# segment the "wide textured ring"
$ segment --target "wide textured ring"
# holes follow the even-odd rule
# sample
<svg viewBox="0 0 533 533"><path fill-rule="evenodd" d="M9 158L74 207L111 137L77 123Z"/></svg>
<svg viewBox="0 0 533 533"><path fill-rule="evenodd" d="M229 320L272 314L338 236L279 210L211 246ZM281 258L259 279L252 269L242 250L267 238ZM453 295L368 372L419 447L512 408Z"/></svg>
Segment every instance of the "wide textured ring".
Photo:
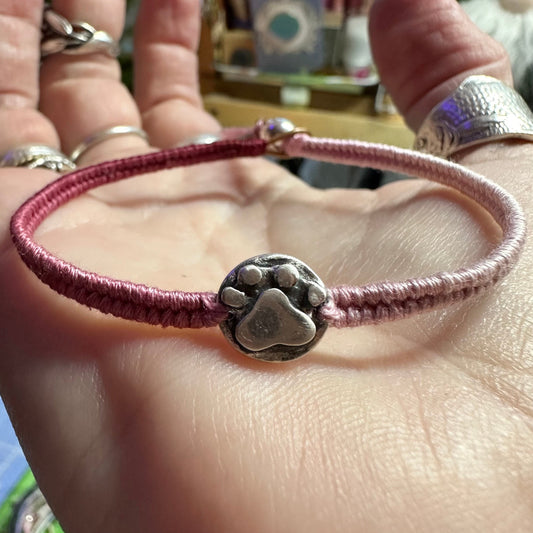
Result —
<svg viewBox="0 0 533 533"><path fill-rule="evenodd" d="M487 76L475 75L466 78L452 94L433 108L419 129L414 146L416 150L446 158L463 149L484 143L509 138L517 138L533 141L533 114L524 100L516 91L501 81Z"/></svg>
<svg viewBox="0 0 533 533"><path fill-rule="evenodd" d="M115 126L96 133L83 140L72 152L70 156L71 160L77 163L81 156L98 144L107 140L113 137L129 135L134 135L139 137L148 142L148 136L146 132L140 128L132 126Z"/></svg>
<svg viewBox="0 0 533 533"><path fill-rule="evenodd" d="M113 58L118 56L120 52L120 46L107 32L95 29L93 26L86 22L77 22L71 23L64 17L58 13L52 10L50 6L46 5L43 12L43 18L41 32L41 58L60 53L78 55L96 53L103 53Z"/></svg>
<svg viewBox="0 0 533 533"><path fill-rule="evenodd" d="M483 176L455 163L424 154L389 146L355 141L316 138L297 130L287 120L260 121L242 140L228 139L209 144L198 144L106 162L78 170L51 183L23 204L11 218L11 236L21 258L39 279L57 292L86 306L122 318L164 327L197 328L219 326L231 344L246 355L258 360L279 362L298 358L314 346L329 326L341 328L375 324L405 318L415 314L462 301L489 288L505 276L517 261L525 239L525 219L519 204L508 192ZM54 255L34 240L34 232L50 214L69 201L94 188L145 173L241 157L258 157L267 154L276 154L397 171L437 182L456 189L484 208L501 228L501 239L487 254L472 264L454 271L443 271L429 276L398 281L384 280L357 286L326 286L311 268L296 258L278 253L264 254L241 261L225 278L217 292L190 292L163 289L108 277L84 270Z"/></svg>
<svg viewBox="0 0 533 533"><path fill-rule="evenodd" d="M33 169L42 168L61 173L74 170L76 166L74 162L61 152L55 149L45 145L32 145L28 144L14 148L6 153L0 160L0 167L23 167Z"/></svg>

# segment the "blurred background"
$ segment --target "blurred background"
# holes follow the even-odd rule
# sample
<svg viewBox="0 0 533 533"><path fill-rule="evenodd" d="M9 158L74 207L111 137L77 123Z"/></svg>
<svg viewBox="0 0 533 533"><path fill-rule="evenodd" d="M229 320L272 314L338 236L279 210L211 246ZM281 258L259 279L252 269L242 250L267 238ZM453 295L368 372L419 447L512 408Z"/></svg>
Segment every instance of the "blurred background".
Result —
<svg viewBox="0 0 533 533"><path fill-rule="evenodd" d="M282 116L311 131L314 135L357 139L410 147L415 136L404 125L380 80L373 63L368 41L367 16L372 0L204 0L202 6L202 33L199 51L200 82L205 107L225 126L251 126L258 118ZM41 533L61 531L32 476L3 405L0 399L0 533ZM516 87L531 107L533 103L533 0L464 0L462 6L477 25L503 44L511 58ZM317 187L356 187L375 188L403 176L372 170L298 160L282 163L310 184ZM129 0L127 26L121 45L124 82L132 88L132 32L139 0Z"/></svg>

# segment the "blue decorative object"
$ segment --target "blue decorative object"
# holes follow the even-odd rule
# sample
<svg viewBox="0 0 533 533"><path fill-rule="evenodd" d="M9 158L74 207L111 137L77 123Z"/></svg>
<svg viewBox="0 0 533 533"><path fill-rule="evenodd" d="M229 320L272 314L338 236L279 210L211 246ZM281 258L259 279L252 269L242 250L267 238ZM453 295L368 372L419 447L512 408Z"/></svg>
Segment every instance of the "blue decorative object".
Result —
<svg viewBox="0 0 533 533"><path fill-rule="evenodd" d="M320 68L323 63L322 14L322 5L320 0L250 0L252 14L258 67L261 71L291 73L311 72Z"/></svg>

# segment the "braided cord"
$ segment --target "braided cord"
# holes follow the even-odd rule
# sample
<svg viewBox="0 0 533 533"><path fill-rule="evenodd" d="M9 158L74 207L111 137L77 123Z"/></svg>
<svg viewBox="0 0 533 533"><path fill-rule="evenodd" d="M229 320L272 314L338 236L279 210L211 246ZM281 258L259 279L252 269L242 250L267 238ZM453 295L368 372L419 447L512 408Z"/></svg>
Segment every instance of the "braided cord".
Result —
<svg viewBox="0 0 533 533"><path fill-rule="evenodd" d="M409 279L401 282L380 282L357 286L337 286L329 289L330 299L320 309L321 318L335 327L349 327L394 320L462 300L491 286L508 273L516 262L525 239L525 219L520 207L514 198L502 188L480 175L456 164L431 156L389 146L361 142L315 138L300 133L283 140L283 151L286 155L396 171L441 183L456 189L472 199L487 210L501 227L503 234L501 242L484 258L472 265L453 272L442 272L426 277ZM192 328L215 326L227 317L227 309L212 292L167 291L139 284L113 279L83 270L53 255L33 240L34 232L46 217L70 200L93 188L145 173L181 166L185 166L231 158L264 155L268 145L262 139L227 140L208 145L194 145L107 162L73 172L60 178L37 193L18 209L11 221L12 238L23 261L43 281L56 291L85 305L115 316L156 325Z"/></svg>
<svg viewBox="0 0 533 533"><path fill-rule="evenodd" d="M321 310L322 317L334 327L349 327L395 320L430 309L463 300L491 286L508 273L517 261L525 239L526 229L525 217L519 205L513 197L502 188L481 175L457 164L432 156L390 146L356 141L346 141L317 138L300 135L287 140L283 148L289 156L313 158L317 160L397 171L443 184L458 190L486 209L503 230L502 240L487 256L472 265L453 272L442 272L426 277L410 279L398 282L380 282L357 286L341 286L330 288L330 300Z"/></svg>
<svg viewBox="0 0 533 533"><path fill-rule="evenodd" d="M12 239L22 259L38 278L57 292L87 306L118 317L151 324L181 328L195 328L215 326L227 316L226 308L217 301L215 292L201 292L168 291L126 281L117 280L83 270L53 255L33 240L35 231L45 218L61 206L91 189L138 175L170 168L238 157L264 155L266 143L258 140L242 141L231 140L209 145L196 145L146 154L103 163L75 171L62 177L48 185L23 204L12 217L11 224Z"/></svg>

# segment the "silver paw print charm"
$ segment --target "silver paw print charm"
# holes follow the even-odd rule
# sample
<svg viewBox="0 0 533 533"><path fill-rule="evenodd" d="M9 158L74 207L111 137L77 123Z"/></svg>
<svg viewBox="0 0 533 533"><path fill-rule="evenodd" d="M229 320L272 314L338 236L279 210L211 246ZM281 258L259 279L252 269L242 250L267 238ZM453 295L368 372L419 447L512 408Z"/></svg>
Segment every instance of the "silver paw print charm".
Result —
<svg viewBox="0 0 533 533"><path fill-rule="evenodd" d="M306 265L293 257L277 254L268 254L254 257L243 262L230 272L221 285L218 295L219 300L229 308L229 315L220 325L225 336L238 350L255 359L273 362L289 361L305 354L323 336L328 324L318 318L318 308L327 300L327 289L315 273Z"/></svg>

